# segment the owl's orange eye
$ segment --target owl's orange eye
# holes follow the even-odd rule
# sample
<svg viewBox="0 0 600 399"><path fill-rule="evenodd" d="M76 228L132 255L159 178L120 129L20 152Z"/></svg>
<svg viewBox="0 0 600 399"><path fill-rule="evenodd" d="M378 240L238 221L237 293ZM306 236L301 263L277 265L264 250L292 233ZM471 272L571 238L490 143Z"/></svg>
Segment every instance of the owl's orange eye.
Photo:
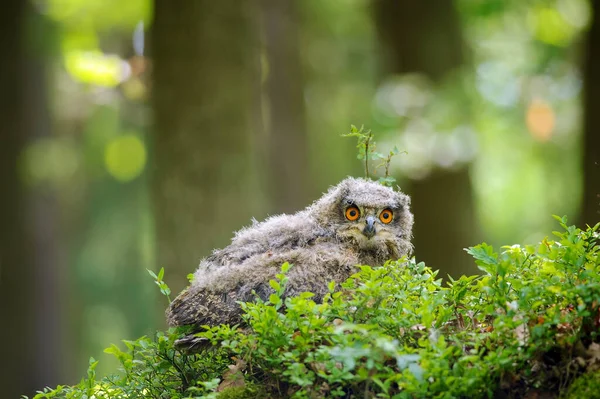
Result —
<svg viewBox="0 0 600 399"><path fill-rule="evenodd" d="M379 217L382 223L383 222L385 224L389 224L393 219L393 212L387 208L380 213Z"/></svg>
<svg viewBox="0 0 600 399"><path fill-rule="evenodd" d="M360 213L359 209L355 206L351 206L346 209L345 214L346 218L351 221L354 221L358 219L360 215Z"/></svg>

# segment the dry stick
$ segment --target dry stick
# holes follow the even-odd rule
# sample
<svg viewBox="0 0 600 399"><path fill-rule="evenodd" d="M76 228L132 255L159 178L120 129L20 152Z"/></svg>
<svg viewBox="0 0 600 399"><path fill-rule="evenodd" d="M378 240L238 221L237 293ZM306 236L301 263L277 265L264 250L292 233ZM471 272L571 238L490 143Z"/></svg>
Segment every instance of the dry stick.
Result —
<svg viewBox="0 0 600 399"><path fill-rule="evenodd" d="M365 170L366 178L368 179L370 178L369 174L368 163L369 147L370 141L372 137L372 133L370 130L369 133L365 143Z"/></svg>
<svg viewBox="0 0 600 399"><path fill-rule="evenodd" d="M392 154L388 155L385 166L385 178L387 179L389 175L389 169L391 161L391 160Z"/></svg>

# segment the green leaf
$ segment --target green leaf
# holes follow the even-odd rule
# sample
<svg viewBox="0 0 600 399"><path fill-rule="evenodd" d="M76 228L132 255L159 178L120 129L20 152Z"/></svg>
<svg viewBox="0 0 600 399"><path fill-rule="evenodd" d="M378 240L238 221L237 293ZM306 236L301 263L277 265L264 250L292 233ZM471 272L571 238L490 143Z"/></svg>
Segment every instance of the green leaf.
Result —
<svg viewBox="0 0 600 399"><path fill-rule="evenodd" d="M335 289L335 285L336 285L335 281L330 281L328 284L328 291L331 293L333 293Z"/></svg>
<svg viewBox="0 0 600 399"><path fill-rule="evenodd" d="M370 158L373 160L387 159L386 158L388 157L386 157L381 153L373 151L372 150Z"/></svg>
<svg viewBox="0 0 600 399"><path fill-rule="evenodd" d="M467 254L468 253L476 259L476 263L480 269L490 274L494 274L497 270L498 262L498 254L494 252L492 247L485 243L466 249Z"/></svg>
<svg viewBox="0 0 600 399"><path fill-rule="evenodd" d="M396 179L392 177L388 176L389 177L380 177L378 180L379 183L386 186L391 187L396 181Z"/></svg>
<svg viewBox="0 0 600 399"><path fill-rule="evenodd" d="M277 305L281 304L281 298L276 294L271 294L269 297L269 302L270 302L275 305Z"/></svg>
<svg viewBox="0 0 600 399"><path fill-rule="evenodd" d="M276 291L279 291L281 287L279 282L275 280L270 280L269 283L272 288Z"/></svg>
<svg viewBox="0 0 600 399"><path fill-rule="evenodd" d="M111 344L111 346L103 350L105 351L102 352L109 354L111 354L117 357L118 359L119 355L125 353L119 349L115 344Z"/></svg>

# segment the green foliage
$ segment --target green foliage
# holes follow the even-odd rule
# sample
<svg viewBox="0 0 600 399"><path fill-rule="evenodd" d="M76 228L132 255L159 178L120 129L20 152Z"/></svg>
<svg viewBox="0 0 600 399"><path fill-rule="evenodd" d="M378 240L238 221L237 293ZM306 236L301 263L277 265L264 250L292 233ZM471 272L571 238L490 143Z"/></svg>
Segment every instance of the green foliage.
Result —
<svg viewBox="0 0 600 399"><path fill-rule="evenodd" d="M295 297L282 298L287 280L288 263L271 285L275 292L266 302L243 303L245 327L222 325L208 328L196 335L206 338L214 346L200 354L183 354L173 347L175 340L189 332L181 329L125 342L125 351L114 345L106 349L121 362L121 374L97 380L94 371L97 362L91 359L87 378L74 387L61 386L39 393L35 398L130 398L134 397L165 398L317 398L326 397L431 398L512 396L517 397L537 391L560 391L571 385L578 398L591 397L598 391L589 389L592 379L579 376L596 369L599 357L598 335L600 294L600 224L583 231L558 218L563 230L535 245L503 247L499 252L484 243L468 250L484 274L477 276L463 276L443 284L436 272L413 259L387 263L381 267L360 266L357 273L339 287L332 283L322 303L316 303L308 292Z"/></svg>
<svg viewBox="0 0 600 399"><path fill-rule="evenodd" d="M376 151L376 143L374 140L374 135L371 130L365 130L363 125L358 129L355 125L351 125L351 129L349 133L343 134L342 137L356 137L358 153L357 158L364 161L365 175L366 179L370 179L369 161L379 160L383 161L376 165L373 174L375 174L379 168L384 168L384 176L379 178L378 181L385 186L392 186L395 182L397 180L389 175L389 170L392 157L400 153L397 147L395 147L386 155Z"/></svg>
<svg viewBox="0 0 600 399"><path fill-rule="evenodd" d="M171 301L170 296L171 291L167 284L165 283L163 279L164 275L164 267L162 267L159 272L158 275L156 274L152 271L148 269L147 270L150 275L154 280L156 285L159 287L161 294L162 294L167 297L167 298L170 304ZM191 283L191 278L190 281Z"/></svg>

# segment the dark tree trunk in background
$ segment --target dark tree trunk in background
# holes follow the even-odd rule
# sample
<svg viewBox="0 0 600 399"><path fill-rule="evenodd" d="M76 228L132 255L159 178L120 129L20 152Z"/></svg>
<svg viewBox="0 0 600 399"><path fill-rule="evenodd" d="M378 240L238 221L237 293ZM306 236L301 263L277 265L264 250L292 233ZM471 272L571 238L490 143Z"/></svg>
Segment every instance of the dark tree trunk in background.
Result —
<svg viewBox="0 0 600 399"><path fill-rule="evenodd" d="M179 2L156 0L152 35L153 79L153 102L155 118L153 188L153 197L159 267L164 266L167 270L167 278L174 291L178 291L186 284L185 275L195 270L200 258L209 255L212 249L227 244L233 231L249 223L252 216L262 217L262 200L257 182L255 142L259 125L253 104L261 98L256 92L260 78L258 64L260 41L258 25L259 10L254 8L254 2L229 2L190 0Z"/></svg>
<svg viewBox="0 0 600 399"><path fill-rule="evenodd" d="M32 47L33 43L24 39L41 40L44 25L39 16L35 16L25 1L16 0L4 5L0 18L0 49L3 58L0 64L0 126L0 255L0 339L2 350L0 354L1 397L15 398L25 395L31 396L45 386L54 386L64 378L63 369L70 359L62 338L64 325L60 303L63 274L58 262L55 199L47 187L26 187L22 153L29 142L50 134L50 120L46 103L46 87L43 54ZM35 25L34 33L26 32Z"/></svg>
<svg viewBox="0 0 600 399"><path fill-rule="evenodd" d="M12 0L0 14L0 50L3 56L0 66L0 118L2 118L0 156L0 219L2 223L0 230L0 288L2 328L0 330L0 338L3 343L0 358L3 395L16 398L23 394L30 394L38 387L37 382L28 369L34 363L35 355L30 343L34 341L34 299L29 295L25 295L29 291L27 285L35 276L33 253L27 250L29 239L26 226L26 194L17 169L18 158L26 142L26 136L20 107L23 102L23 88L24 78L22 74L23 58L22 33L25 7L20 0Z"/></svg>
<svg viewBox="0 0 600 399"><path fill-rule="evenodd" d="M584 104L585 109L583 149L583 166L584 182L582 214L580 218L580 225L585 226L585 224L594 225L600 221L600 114L598 110L600 106L600 9L598 2L591 2L594 9L594 18L588 35L587 42L584 83Z"/></svg>
<svg viewBox="0 0 600 399"><path fill-rule="evenodd" d="M429 2L409 0L374 0L376 20L381 41L388 56L388 72L394 74L421 73L439 83L464 63L463 44L458 16L453 1L444 0L433 3ZM414 239L416 257L432 267L441 269L443 274L457 275L475 272L472 260L462 249L475 244L478 238L476 221L474 213L474 202L468 168L457 170L438 171L420 181L415 181L403 186L412 197L412 206L415 216Z"/></svg>
<svg viewBox="0 0 600 399"><path fill-rule="evenodd" d="M305 119L304 94L304 82L300 57L298 3L292 0L262 0L262 32L268 64L265 83L266 95L265 113L266 119L268 161L266 175L269 198L273 206L268 213L293 212L306 206L311 201L307 181L309 173L307 150L307 135Z"/></svg>

